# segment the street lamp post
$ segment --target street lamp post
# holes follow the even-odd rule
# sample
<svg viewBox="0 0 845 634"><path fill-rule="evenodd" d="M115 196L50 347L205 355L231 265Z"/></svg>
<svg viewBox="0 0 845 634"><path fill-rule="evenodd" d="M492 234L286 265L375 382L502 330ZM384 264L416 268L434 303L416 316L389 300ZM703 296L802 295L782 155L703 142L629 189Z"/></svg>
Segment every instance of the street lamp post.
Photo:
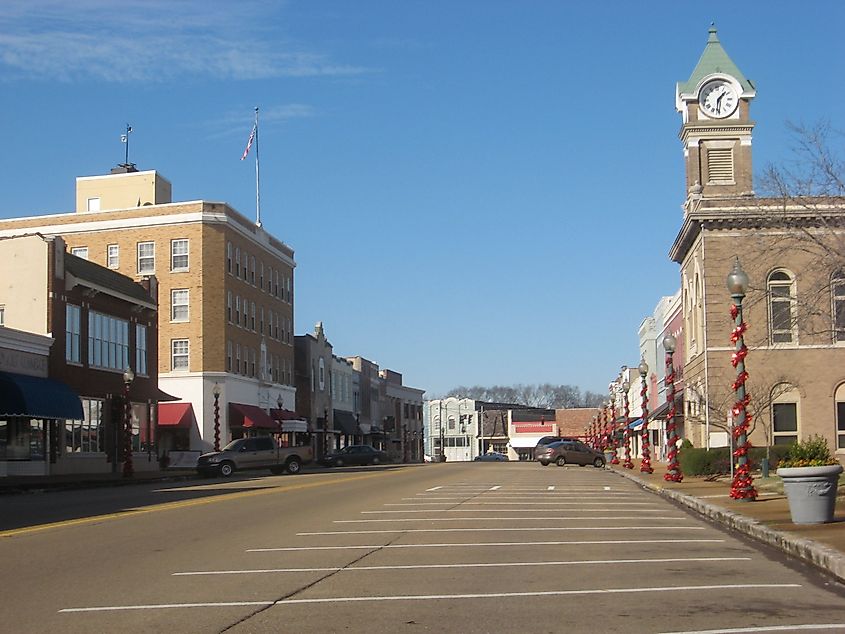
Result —
<svg viewBox="0 0 845 634"><path fill-rule="evenodd" d="M669 333L663 339L663 345L666 352L666 373L665 380L668 408L666 434L668 470L664 475L664 480L668 481L681 482L683 477L678 460L678 438L675 419L676 412L675 407L675 375L673 361L673 357L676 347L676 338Z"/></svg>
<svg viewBox="0 0 845 634"><path fill-rule="evenodd" d="M214 451L220 451L220 427L219 404L219 398L221 393L221 389L218 383L216 381L212 390L214 400L213 407L214 437Z"/></svg>
<svg viewBox="0 0 845 634"><path fill-rule="evenodd" d="M631 435L629 425L629 419L630 411L628 393L630 386L629 382L624 379L622 384L623 396L624 424L624 458L623 467L629 469L633 469L633 463L631 459ZM627 372L627 367L623 370Z"/></svg>
<svg viewBox="0 0 845 634"><path fill-rule="evenodd" d="M641 386L642 410L641 443L642 459L640 472L652 474L654 470L651 465L650 448L648 429L648 398L647 394L648 390L647 383L647 379L649 368L643 357L638 367L638 369L641 379Z"/></svg>
<svg viewBox="0 0 845 634"><path fill-rule="evenodd" d="M135 376L131 368L127 367L123 374L124 386L124 455L123 478L131 478L134 474L134 468L132 454L132 433L131 404L129 398L129 394L130 386Z"/></svg>
<svg viewBox="0 0 845 634"><path fill-rule="evenodd" d="M726 279L728 289L734 302L730 310L735 326L730 338L735 347L731 360L732 365L736 370L736 379L732 386L736 396L736 401L732 409L732 435L736 445L733 454L737 465L730 492L730 497L742 501L754 501L757 495L750 472L748 432L751 416L746 410L751 398L746 392L745 386L748 376L744 361L748 353L743 336L748 326L743 320L742 305L749 283L748 276L742 269L737 256L733 269Z"/></svg>

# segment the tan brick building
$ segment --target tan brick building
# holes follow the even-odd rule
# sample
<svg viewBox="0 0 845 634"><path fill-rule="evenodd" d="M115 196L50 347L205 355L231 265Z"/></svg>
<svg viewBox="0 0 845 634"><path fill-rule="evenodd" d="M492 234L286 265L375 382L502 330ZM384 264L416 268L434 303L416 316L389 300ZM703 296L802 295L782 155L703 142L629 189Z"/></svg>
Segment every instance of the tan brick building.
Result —
<svg viewBox="0 0 845 634"><path fill-rule="evenodd" d="M164 409L159 422L188 427L185 432L191 449L207 449L214 441L213 389L218 384L221 442L261 428L271 429L276 425L261 413L281 402L284 408L294 410L293 284L294 250L224 203L207 201L171 202L171 183L154 171L137 171L131 166L121 166L108 175L77 178L76 212L13 219L0 221L0 237L37 231L45 235L62 235L72 253L136 279L155 274L159 281L159 388L192 405L193 415L167 422Z"/></svg>
<svg viewBox="0 0 845 634"><path fill-rule="evenodd" d="M725 284L737 256L751 281L742 307L749 328L744 339L750 350L746 360L754 421L750 438L753 445L784 444L816 434L825 437L841 458L845 457L845 270L842 266L842 241L845 237L845 201L838 199L790 200L758 197L753 193L750 104L757 91L730 60L712 28L706 48L689 81L678 83L676 102L683 119L680 137L684 145L687 191L683 221L669 256L680 264L684 323L683 331L685 434L696 446L722 446L726 443L736 371L730 362L734 347L729 338L734 327L730 312L732 300Z"/></svg>

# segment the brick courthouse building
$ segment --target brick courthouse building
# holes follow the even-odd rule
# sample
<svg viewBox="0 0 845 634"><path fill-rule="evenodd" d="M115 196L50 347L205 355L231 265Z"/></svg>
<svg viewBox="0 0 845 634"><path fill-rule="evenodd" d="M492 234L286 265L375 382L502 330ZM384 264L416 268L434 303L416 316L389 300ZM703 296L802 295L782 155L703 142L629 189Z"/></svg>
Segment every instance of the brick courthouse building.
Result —
<svg viewBox="0 0 845 634"><path fill-rule="evenodd" d="M697 447L709 446L713 435L726 430L734 398L732 384L737 374L730 362L734 347L729 338L734 327L726 281L737 256L751 281L743 306L747 332L750 408L755 420L750 438L753 445L782 444L820 434L842 459L845 455L845 257L845 202L840 198L759 198L752 185L752 122L750 108L757 89L728 57L712 27L704 52L689 79L677 85L676 106L682 116L681 138L685 160L687 197L683 207L683 220L669 256L680 265L684 324L685 434Z"/></svg>

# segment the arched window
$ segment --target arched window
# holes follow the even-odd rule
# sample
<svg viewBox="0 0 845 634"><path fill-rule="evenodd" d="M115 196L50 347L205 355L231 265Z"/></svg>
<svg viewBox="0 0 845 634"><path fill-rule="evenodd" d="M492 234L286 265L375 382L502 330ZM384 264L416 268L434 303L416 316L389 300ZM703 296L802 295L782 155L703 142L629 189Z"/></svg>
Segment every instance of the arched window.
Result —
<svg viewBox="0 0 845 634"><path fill-rule="evenodd" d="M798 390L787 384L779 384L774 387L771 394L772 444L776 445L789 444L796 442L799 436L799 430L800 396Z"/></svg>
<svg viewBox="0 0 845 634"><path fill-rule="evenodd" d="M845 342L845 271L840 270L833 274L831 282L832 306L834 337L834 342Z"/></svg>
<svg viewBox="0 0 845 634"><path fill-rule="evenodd" d="M769 303L769 309L770 343L791 343L795 341L795 308L796 304L795 295L795 284L794 279L787 271L779 270L770 274L767 283Z"/></svg>
<svg viewBox="0 0 845 634"><path fill-rule="evenodd" d="M836 449L845 449L845 384L838 386L838 388L835 395L836 413Z"/></svg>

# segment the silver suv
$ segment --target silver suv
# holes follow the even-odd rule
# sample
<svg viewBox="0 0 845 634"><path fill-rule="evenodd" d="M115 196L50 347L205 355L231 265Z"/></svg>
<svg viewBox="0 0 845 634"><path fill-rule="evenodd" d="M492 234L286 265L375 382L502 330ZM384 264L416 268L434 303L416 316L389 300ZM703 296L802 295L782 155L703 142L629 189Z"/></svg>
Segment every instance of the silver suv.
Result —
<svg viewBox="0 0 845 634"><path fill-rule="evenodd" d="M535 449L534 458L544 466L554 463L561 467L567 464L576 464L582 466L591 464L597 468L604 468L606 459L602 453L577 440L564 440L545 445L538 445Z"/></svg>

